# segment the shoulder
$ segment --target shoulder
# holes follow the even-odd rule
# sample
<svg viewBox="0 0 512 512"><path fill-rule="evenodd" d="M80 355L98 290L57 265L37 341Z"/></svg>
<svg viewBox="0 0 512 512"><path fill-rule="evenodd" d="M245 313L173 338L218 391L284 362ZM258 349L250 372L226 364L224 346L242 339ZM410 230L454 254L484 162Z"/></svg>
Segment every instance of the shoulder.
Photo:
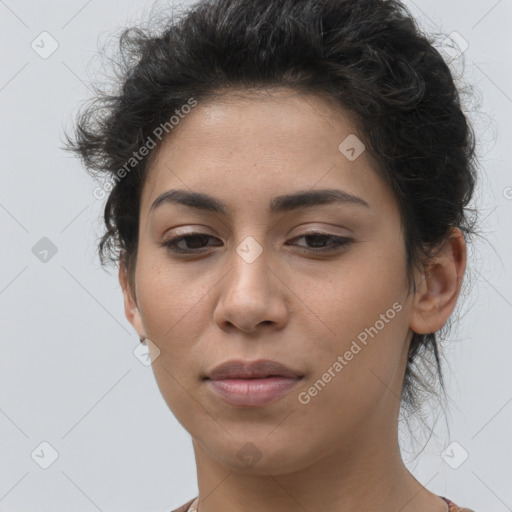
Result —
<svg viewBox="0 0 512 512"><path fill-rule="evenodd" d="M447 498L442 498L448 503L449 507L449 512L476 512L472 509L462 507L460 507L452 501Z"/></svg>
<svg viewBox="0 0 512 512"><path fill-rule="evenodd" d="M191 504L194 502L195 498L193 498L191 499L183 505L176 509L170 512L187 512Z"/></svg>
<svg viewBox="0 0 512 512"><path fill-rule="evenodd" d="M453 503L450 505L449 512L476 512L472 509L467 508L463 507L460 507ZM453 510L452 508L453 505Z"/></svg>

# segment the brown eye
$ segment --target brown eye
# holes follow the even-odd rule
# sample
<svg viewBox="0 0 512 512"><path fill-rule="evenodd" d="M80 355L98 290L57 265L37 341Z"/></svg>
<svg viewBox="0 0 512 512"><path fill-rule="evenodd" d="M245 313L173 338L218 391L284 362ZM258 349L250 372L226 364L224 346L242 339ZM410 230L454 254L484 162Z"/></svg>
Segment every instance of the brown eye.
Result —
<svg viewBox="0 0 512 512"><path fill-rule="evenodd" d="M317 232L309 232L311 233L306 233L292 240L298 240L303 238L314 246L306 246L306 249L310 249L312 253L313 252L326 252L333 251L341 247L348 245L352 242L352 239L345 237L341 237L333 235ZM335 241L326 247L325 242L330 240Z"/></svg>
<svg viewBox="0 0 512 512"><path fill-rule="evenodd" d="M161 243L164 248L170 252L176 254L197 254L203 252L208 246L209 239L218 240L214 237L204 233L192 233L178 236ZM295 238L293 241L304 239L308 242L306 246L298 245L313 253L326 252L334 251L352 243L353 239L317 232L310 232ZM219 246L220 244L209 245L212 246ZM333 242L328 244L329 240Z"/></svg>
<svg viewBox="0 0 512 512"><path fill-rule="evenodd" d="M203 233L190 233L192 234L178 236L164 242L161 245L171 252L182 254L188 254L202 252L200 249L204 249L204 244L211 238L216 238ZM177 245L183 242L189 247L181 247Z"/></svg>

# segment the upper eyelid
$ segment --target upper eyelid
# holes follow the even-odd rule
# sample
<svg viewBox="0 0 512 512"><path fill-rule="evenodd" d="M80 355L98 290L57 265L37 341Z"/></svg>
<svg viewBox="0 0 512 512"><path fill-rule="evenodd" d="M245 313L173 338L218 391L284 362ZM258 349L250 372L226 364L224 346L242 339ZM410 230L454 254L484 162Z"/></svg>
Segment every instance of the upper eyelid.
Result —
<svg viewBox="0 0 512 512"><path fill-rule="evenodd" d="M318 233L333 236L351 236L352 231L345 226L343 226L336 224L321 222L314 223L314 222L300 224L297 228L302 232L298 234ZM219 235L215 235L205 232L212 229L205 225L197 224L196 227L190 227L191 231L185 231L181 233L176 233L176 236L198 235L206 235L216 237ZM191 226L191 224L184 224L182 225L174 226L174 228L167 229L163 234L164 237L167 232L176 230L184 227ZM338 234L332 231L336 229L336 228L345 230L345 234L343 233ZM331 228L325 227L318 227L314 224L325 225L331 225ZM269 233L274 233L275 231L274 226L270 228Z"/></svg>
<svg viewBox="0 0 512 512"><path fill-rule="evenodd" d="M328 236L342 238L350 238L350 236L341 234L337 234L332 232L314 229L310 229L296 234L290 238L293 239L303 236L315 235ZM190 237L197 236L206 236L219 239L219 237L206 232L200 231L190 231L192 232L177 233L169 236L168 240L174 240L180 238Z"/></svg>

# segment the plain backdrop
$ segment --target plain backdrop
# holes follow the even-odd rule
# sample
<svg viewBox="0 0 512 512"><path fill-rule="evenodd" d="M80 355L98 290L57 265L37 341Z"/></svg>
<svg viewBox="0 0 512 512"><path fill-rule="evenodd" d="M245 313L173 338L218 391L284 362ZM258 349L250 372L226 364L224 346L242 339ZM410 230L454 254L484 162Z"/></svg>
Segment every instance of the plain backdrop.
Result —
<svg viewBox="0 0 512 512"><path fill-rule="evenodd" d="M0 284L1 355L0 360L0 511L18 512L169 511L198 494L191 438L170 412L160 394L151 369L137 357L138 337L124 315L122 296L115 269L102 271L96 252L104 201L93 198L94 183L75 158L59 149L80 104L92 94L88 86L88 66L101 41L121 27L136 24L152 4L142 1L54 0L50 2L0 0L0 123L1 157L0 218L2 237ZM453 65L475 89L476 103L468 107L479 140L480 180L475 199L480 212L482 237L470 250L471 290L460 306L460 323L443 346L450 402L446 423L441 416L431 434L412 448L403 437L404 457L415 477L432 491L481 512L512 511L512 442L511 336L508 321L512 316L512 230L512 177L511 170L512 62L510 48L512 0L419 0L405 2L426 32L455 36L465 51L453 59Z"/></svg>

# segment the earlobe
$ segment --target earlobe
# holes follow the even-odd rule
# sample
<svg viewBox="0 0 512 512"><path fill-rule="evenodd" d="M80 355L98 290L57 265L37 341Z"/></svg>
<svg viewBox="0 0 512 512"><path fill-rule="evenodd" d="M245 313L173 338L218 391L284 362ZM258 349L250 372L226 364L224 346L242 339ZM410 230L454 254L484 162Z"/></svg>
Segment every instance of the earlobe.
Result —
<svg viewBox="0 0 512 512"><path fill-rule="evenodd" d="M120 261L118 275L123 294L125 315L128 320L137 332L139 337L145 337L145 332L140 313L136 300L135 295L131 289L129 282L127 269L124 264Z"/></svg>
<svg viewBox="0 0 512 512"><path fill-rule="evenodd" d="M461 287L466 264L466 246L463 234L459 228L453 228L451 234L447 237L438 251L429 263L415 294L411 310L410 326L411 330L419 334L426 334L435 332L442 328L455 308Z"/></svg>

